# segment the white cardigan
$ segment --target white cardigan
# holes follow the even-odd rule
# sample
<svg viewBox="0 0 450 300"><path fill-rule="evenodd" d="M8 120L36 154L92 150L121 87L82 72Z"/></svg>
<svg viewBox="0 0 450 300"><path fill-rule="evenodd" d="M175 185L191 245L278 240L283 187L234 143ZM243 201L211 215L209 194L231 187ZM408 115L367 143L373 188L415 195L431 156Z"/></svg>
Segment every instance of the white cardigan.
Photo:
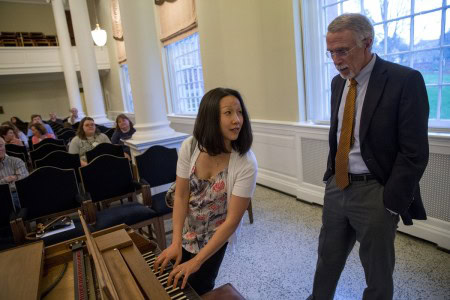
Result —
<svg viewBox="0 0 450 300"><path fill-rule="evenodd" d="M241 156L233 149L230 158L228 168L228 174L226 183L227 189L227 203L229 203L232 194L233 195L245 198L251 198L254 193L256 185L257 168L258 168L256 159L254 154L250 149L248 152ZM177 166L177 176L182 178L189 179L191 171L200 153L198 145L195 148L191 158L191 144L194 137L188 137L183 143L180 149ZM242 224L242 218L241 222L233 235L229 238L229 242L233 249L237 242L237 238Z"/></svg>

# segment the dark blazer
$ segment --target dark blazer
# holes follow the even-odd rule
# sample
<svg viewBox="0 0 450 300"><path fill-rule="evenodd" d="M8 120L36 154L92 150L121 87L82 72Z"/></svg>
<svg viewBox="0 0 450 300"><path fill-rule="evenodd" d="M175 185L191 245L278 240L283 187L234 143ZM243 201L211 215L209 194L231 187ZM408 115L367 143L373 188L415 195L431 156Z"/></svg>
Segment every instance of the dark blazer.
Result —
<svg viewBox="0 0 450 300"><path fill-rule="evenodd" d="M400 214L405 225L412 225L412 219L426 220L426 214L420 193L419 182L427 165L429 156L428 135L428 127L429 105L425 84L421 73L413 69L389 62L376 57L376 61L370 77L361 115L359 136L362 157L369 170L384 187L384 203L386 208ZM325 182L335 171L335 159L337 148L338 111L346 80L337 75L333 79L331 85L331 116L329 138L329 153L327 167L324 177Z"/></svg>

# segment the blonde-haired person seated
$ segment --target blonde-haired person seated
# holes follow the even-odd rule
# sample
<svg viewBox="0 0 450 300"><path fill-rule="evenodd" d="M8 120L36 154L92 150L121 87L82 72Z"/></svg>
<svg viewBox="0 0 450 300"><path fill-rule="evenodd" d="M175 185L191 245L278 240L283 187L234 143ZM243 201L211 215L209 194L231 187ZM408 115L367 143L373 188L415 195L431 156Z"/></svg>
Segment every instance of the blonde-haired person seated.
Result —
<svg viewBox="0 0 450 300"><path fill-rule="evenodd" d="M32 136L32 141L33 145L38 143L45 139L50 138L51 138L55 139L55 135L51 133L48 133L46 129L43 125L39 123L35 123L30 126L31 131L33 135Z"/></svg>
<svg viewBox="0 0 450 300"><path fill-rule="evenodd" d="M74 154L79 154L81 163L82 167L83 166L87 165L86 152L91 150L99 144L104 143L111 143L108 137L97 129L94 120L90 117L86 117L81 120L77 131L77 135L74 137L70 143L69 149L69 153Z"/></svg>

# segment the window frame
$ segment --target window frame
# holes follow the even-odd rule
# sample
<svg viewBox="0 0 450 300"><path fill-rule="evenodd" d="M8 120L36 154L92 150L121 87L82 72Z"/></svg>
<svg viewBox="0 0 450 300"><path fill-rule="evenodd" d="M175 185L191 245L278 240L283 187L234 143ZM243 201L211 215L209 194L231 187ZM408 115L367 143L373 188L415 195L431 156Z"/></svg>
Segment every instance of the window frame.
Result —
<svg viewBox="0 0 450 300"><path fill-rule="evenodd" d="M342 5L349 0L340 0L330 4L325 5L325 0L316 1L300 0L302 9L301 14L303 33L303 44L308 46L303 48L305 60L304 67L305 79L306 111L307 121L317 124L329 124L331 78L327 75L328 65L332 64L332 60L327 58L325 54L326 49L325 36L326 38L325 9L335 5ZM410 12L403 16L374 23L374 26L382 24L384 33L387 34L387 24L396 21L407 19L411 20L410 25L410 42L408 51L400 51L391 53L387 53L387 38L384 39L384 53L372 52L384 59L388 59L393 56L401 54L411 54L434 50L440 50L440 59L438 81L437 83L427 84L427 87L438 87L438 96L437 103L439 110L436 115L436 119L429 119L428 126L430 131L439 132L450 132L450 120L439 120L440 114L442 110L442 90L445 86L450 88L450 83L443 81L443 57L444 49L450 49L450 45L444 45L445 33L445 21L450 22L447 18L446 12L450 7L448 0L442 0L442 5L438 8L431 9L412 13L414 9L415 0L410 0L412 4ZM434 12L441 11L441 32L439 42L439 46L422 49L414 49L414 17ZM364 11L364 0L360 0L360 12ZM413 67L414 60L411 56L409 60L409 67ZM323 99L318 102L317 99Z"/></svg>

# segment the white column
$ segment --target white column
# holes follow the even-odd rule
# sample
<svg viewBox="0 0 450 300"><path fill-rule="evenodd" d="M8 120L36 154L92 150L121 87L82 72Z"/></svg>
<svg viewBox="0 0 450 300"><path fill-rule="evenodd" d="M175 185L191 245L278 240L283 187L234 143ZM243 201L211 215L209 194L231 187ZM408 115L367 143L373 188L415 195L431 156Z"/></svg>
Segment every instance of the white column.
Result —
<svg viewBox="0 0 450 300"><path fill-rule="evenodd" d="M78 82L72 52L70 37L68 29L64 7L63 0L51 0L55 22L59 44L61 62L62 63L65 81L69 99L70 108L78 108L79 116L84 118L84 114L80 95Z"/></svg>
<svg viewBox="0 0 450 300"><path fill-rule="evenodd" d="M110 124L111 122L106 116L104 103L101 85L97 66L93 41L91 34L91 28L86 0L69 0L70 11L71 15L75 38L80 68L81 77L82 81L88 115L94 119L97 124Z"/></svg>
<svg viewBox="0 0 450 300"><path fill-rule="evenodd" d="M169 127L170 123L167 118L160 51L158 37L156 30L154 8L154 1L142 0L119 0L120 13L122 22L127 60L134 105L136 125L134 126L137 130L130 143L135 143L135 141L152 141L179 136L179 134Z"/></svg>

